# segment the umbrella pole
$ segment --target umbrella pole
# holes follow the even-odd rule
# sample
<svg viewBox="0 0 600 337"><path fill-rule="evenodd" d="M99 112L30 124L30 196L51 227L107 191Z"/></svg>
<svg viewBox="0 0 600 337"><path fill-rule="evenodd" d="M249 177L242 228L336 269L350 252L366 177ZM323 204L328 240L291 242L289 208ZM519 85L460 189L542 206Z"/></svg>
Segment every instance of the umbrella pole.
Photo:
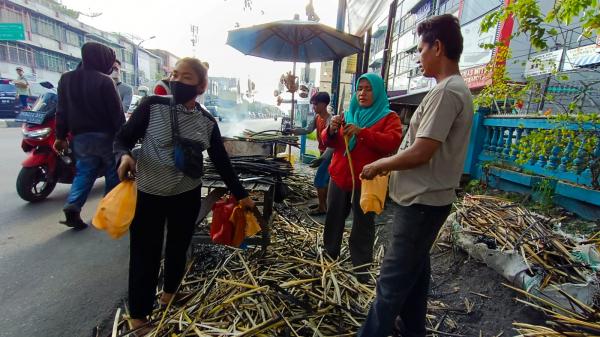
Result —
<svg viewBox="0 0 600 337"><path fill-rule="evenodd" d="M294 114L295 106L295 102L294 104L295 98L295 91L292 91L291 110L290 116L291 118L291 125L292 129L294 128L294 124L295 118ZM293 146L289 145L288 150L288 159L291 164L292 162L291 151L292 147ZM293 75L295 79L296 66L296 63L294 60L293 65Z"/></svg>

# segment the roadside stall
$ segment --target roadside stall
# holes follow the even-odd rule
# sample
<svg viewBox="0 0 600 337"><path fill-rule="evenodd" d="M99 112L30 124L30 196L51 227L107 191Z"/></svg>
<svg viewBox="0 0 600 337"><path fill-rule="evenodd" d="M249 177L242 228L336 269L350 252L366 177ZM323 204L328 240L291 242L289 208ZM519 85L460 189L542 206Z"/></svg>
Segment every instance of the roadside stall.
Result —
<svg viewBox="0 0 600 337"><path fill-rule="evenodd" d="M261 229L259 235L244 239L244 245L260 245L264 251L270 243L270 234L274 202L280 202L285 196L286 188L282 180L293 173L292 165L286 160L282 158L277 158L278 153L287 146L298 146L298 137L282 135L279 131L254 132L246 130L243 135L232 138L224 138L224 145L230 157L233 166L245 188L255 200L259 210L254 212ZM207 217L215 204L227 194L228 189L214 168L212 163L208 157L205 161L205 173L203 185L207 193L203 200L197 221L198 231L193 240L193 244L209 243L214 241L209 234Z"/></svg>

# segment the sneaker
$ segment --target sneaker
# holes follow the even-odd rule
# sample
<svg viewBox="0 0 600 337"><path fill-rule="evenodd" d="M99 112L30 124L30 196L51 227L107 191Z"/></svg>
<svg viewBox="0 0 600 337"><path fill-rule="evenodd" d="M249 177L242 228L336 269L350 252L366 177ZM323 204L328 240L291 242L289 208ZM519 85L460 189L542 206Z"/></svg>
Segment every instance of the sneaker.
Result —
<svg viewBox="0 0 600 337"><path fill-rule="evenodd" d="M308 208L312 210L320 208L319 207L319 205L317 204L313 204L308 207Z"/></svg>

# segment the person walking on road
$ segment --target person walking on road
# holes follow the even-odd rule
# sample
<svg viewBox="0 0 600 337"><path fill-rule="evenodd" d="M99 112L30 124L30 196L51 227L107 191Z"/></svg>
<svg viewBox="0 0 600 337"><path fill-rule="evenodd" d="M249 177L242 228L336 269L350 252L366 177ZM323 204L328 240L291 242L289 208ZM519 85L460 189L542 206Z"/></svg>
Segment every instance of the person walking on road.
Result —
<svg viewBox="0 0 600 337"><path fill-rule="evenodd" d="M161 262L165 221L167 229L164 270L164 284L159 303L166 304L172 300L184 275L186 256L200 208L202 178L187 176L175 166L173 138L171 124L171 114L176 114L180 136L203 145L223 180L235 198L246 208L254 208L254 203L238 179L225 150L217 121L194 100L206 90L208 83L207 68L196 58L184 58L179 60L169 82L173 98L155 95L143 99L127 122L115 137L114 150L119 162L118 173L121 180L135 175L138 191L135 215L130 227L129 305L132 326L140 337L149 331L148 316L152 313ZM143 138L142 146L136 163L130 152L137 141Z"/></svg>
<svg viewBox="0 0 600 337"><path fill-rule="evenodd" d="M132 101L133 93L133 88L127 84L121 81L121 63L119 60L115 60L112 69L111 75L110 75L113 80L115 84L121 100L122 104L123 111L127 112Z"/></svg>
<svg viewBox="0 0 600 337"><path fill-rule="evenodd" d="M379 75L368 73L358 78L356 91L352 96L349 108L343 115L334 116L329 127L321 134L326 146L334 148L333 158L329 170L331 177L328 189L328 204L323 237L325 252L334 259L339 257L345 225L345 220L353 210L353 221L349 244L351 261L355 267L356 276L359 281L364 283L369 281L369 275L365 273L373 259L373 248L375 237L374 212L364 213L360 205L361 183L359 175L365 165L396 152L401 142L402 126L399 116L389 108L389 104L383 80Z"/></svg>
<svg viewBox="0 0 600 337"><path fill-rule="evenodd" d="M391 241L383 261L376 289L376 296L358 336L363 337L381 337L391 335L393 330L403 336L426 336L426 316L430 274L430 249L447 217L456 198L455 189L458 187L468 146L473 114L472 96L459 71L459 61L463 48L463 39L458 19L449 14L429 18L418 25L417 32L420 37L418 48L420 66L425 77L434 77L437 83L424 98L412 117L409 129L400 150L396 155L376 161L363 167L362 179L371 179L380 174L393 171L389 185L390 196L399 206L393 224Z"/></svg>
<svg viewBox="0 0 600 337"><path fill-rule="evenodd" d="M334 149L326 147L321 134L329 126L332 116L327 109L330 102L330 95L326 92L319 92L312 97L310 101L315 112L315 118L310 121L309 125L305 128L298 128L291 130L294 135L304 135L309 134L316 130L316 135L320 156L311 166L318 167L314 180L314 184L317 190L318 203L314 209L309 215L314 216L321 216L326 214L327 206L327 189L329 182L330 176L328 171Z"/></svg>
<svg viewBox="0 0 600 337"><path fill-rule="evenodd" d="M17 78L14 82L16 88L17 94L21 108L22 109L27 109L28 107L27 103L28 99L31 94L29 82L24 75L24 69L20 66L16 68Z"/></svg>
<svg viewBox="0 0 600 337"><path fill-rule="evenodd" d="M115 51L106 46L92 41L82 45L82 61L75 70L67 72L61 76L58 86L58 102L56 112L56 135L57 139L54 145L56 151L63 152L68 149L68 135L72 135L72 147L76 162L76 172L67 201L63 209L66 217L63 224L78 229L86 228L87 224L80 217L81 210L97 177L101 175L105 175L105 193L109 192L119 181L112 149L114 135L125 121L120 98L113 82L109 76L115 61Z"/></svg>

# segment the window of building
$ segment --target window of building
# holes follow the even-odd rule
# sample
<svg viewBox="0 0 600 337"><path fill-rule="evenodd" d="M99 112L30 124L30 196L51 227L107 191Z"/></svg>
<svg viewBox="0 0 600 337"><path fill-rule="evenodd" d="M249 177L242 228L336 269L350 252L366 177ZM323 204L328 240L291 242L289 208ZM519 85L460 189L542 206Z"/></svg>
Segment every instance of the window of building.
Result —
<svg viewBox="0 0 600 337"><path fill-rule="evenodd" d="M65 42L68 44L79 47L82 46L83 42L83 36L73 31L69 30L65 30Z"/></svg>
<svg viewBox="0 0 600 337"><path fill-rule="evenodd" d="M120 61L124 62L123 61L130 64L134 64L134 57L132 52L124 49L123 52L123 59Z"/></svg>
<svg viewBox="0 0 600 337"><path fill-rule="evenodd" d="M7 6L3 6L1 7L0 8L0 22L7 23L16 23L20 22L22 23L24 22L22 13L18 10L13 8L5 7Z"/></svg>
<svg viewBox="0 0 600 337"><path fill-rule="evenodd" d="M62 56L57 54L44 51L36 51L35 56L36 66L42 69L58 72L63 72L67 70L66 59Z"/></svg>
<svg viewBox="0 0 600 337"><path fill-rule="evenodd" d="M399 38L398 46L398 50L402 52L407 50L414 46L415 42L415 32L416 31L413 30L406 32L402 35Z"/></svg>
<svg viewBox="0 0 600 337"><path fill-rule="evenodd" d="M448 13L452 14L456 11L458 10L460 4L460 0L442 0L439 5L438 8L438 14L443 14Z"/></svg>
<svg viewBox="0 0 600 337"><path fill-rule="evenodd" d="M413 9L413 7L421 0L404 0L401 7L400 16L401 16L407 13Z"/></svg>
<svg viewBox="0 0 600 337"><path fill-rule="evenodd" d="M397 75L395 76L392 88L393 91L407 91L409 86L409 82L408 73L403 73L405 74Z"/></svg>
<svg viewBox="0 0 600 337"><path fill-rule="evenodd" d="M461 24L466 24L484 15L502 5L504 1L502 0L464 0L461 16Z"/></svg>
<svg viewBox="0 0 600 337"><path fill-rule="evenodd" d="M76 60L66 60L66 69L64 69L68 71L75 70L80 61Z"/></svg>
<svg viewBox="0 0 600 337"><path fill-rule="evenodd" d="M430 0L425 2L413 11L413 12L415 16L415 23L418 23L422 21L428 17L431 12L432 8L432 1Z"/></svg>
<svg viewBox="0 0 600 337"><path fill-rule="evenodd" d="M0 60L20 65L29 66L33 66L33 55L32 50L12 42L2 41L0 44Z"/></svg>
<svg viewBox="0 0 600 337"><path fill-rule="evenodd" d="M396 74L399 74L404 73L410 70L416 66L416 64L414 61L414 54L404 53L403 53L398 56L398 58Z"/></svg>
<svg viewBox="0 0 600 337"><path fill-rule="evenodd" d="M31 21L31 26L32 32L37 34L58 40L60 40L59 27L55 21L40 17L32 16Z"/></svg>

